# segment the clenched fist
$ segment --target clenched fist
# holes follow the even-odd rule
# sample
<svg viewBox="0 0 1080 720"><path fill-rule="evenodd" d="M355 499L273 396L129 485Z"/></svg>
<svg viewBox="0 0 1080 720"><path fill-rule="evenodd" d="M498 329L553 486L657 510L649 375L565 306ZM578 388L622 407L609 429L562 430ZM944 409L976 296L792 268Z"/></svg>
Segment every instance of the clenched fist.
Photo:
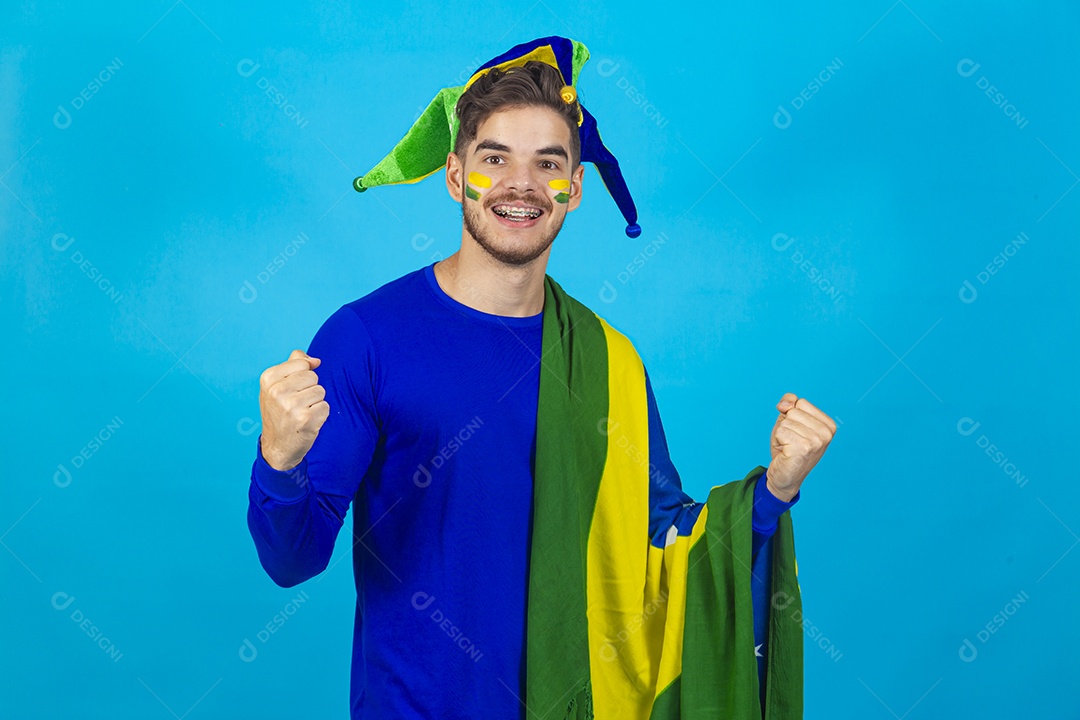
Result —
<svg viewBox="0 0 1080 720"><path fill-rule="evenodd" d="M780 414L773 428L770 441L771 461L766 473L767 487L776 497L787 502L797 494L804 479L824 454L836 431L836 425L832 419L804 398L798 398L794 393L786 393L776 406Z"/></svg>
<svg viewBox="0 0 1080 720"><path fill-rule="evenodd" d="M289 470L298 465L313 445L320 429L329 415L329 404L324 400L325 390L318 382L318 377L313 370L321 363L320 359L308 356L303 350L294 349L286 362L268 368L260 375L260 407L262 419L261 445L263 457L270 466L279 471Z"/></svg>

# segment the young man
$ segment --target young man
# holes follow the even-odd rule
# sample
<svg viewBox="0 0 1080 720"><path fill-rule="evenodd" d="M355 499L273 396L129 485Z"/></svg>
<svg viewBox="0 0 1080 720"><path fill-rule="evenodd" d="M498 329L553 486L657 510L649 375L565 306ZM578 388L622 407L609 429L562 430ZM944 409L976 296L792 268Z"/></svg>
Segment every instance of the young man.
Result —
<svg viewBox="0 0 1080 720"><path fill-rule="evenodd" d="M307 353L294 349L286 361L266 369L259 380L263 427L251 476L248 522L262 564L275 583L288 588L325 571L350 502L354 511L353 568L357 595L352 664L351 717L501 718L543 716L549 708L524 707L526 623L539 386L544 364L541 348L546 261L567 214L581 204L583 189L578 103L566 100L564 78L549 63L529 62L504 70L494 68L474 79L455 106L461 127L445 163L447 192L462 205L462 247L450 257L409 273L336 310L317 332ZM754 493L752 562L775 528L779 516L796 502L802 480L823 452L836 426L810 403L788 392L781 399L771 441L773 460ZM664 548L672 532L687 536L703 506L685 494L669 455L648 374L649 537L655 547Z"/></svg>

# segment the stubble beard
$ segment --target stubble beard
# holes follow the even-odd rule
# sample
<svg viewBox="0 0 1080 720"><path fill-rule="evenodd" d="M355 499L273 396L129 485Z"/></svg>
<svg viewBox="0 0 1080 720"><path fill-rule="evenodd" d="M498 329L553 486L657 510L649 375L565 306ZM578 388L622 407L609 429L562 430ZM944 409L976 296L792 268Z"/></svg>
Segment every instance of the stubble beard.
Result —
<svg viewBox="0 0 1080 720"><path fill-rule="evenodd" d="M505 265L517 267L528 265L547 250L561 230L564 218L559 220L551 230L549 235L544 235L537 244L531 247L512 247L500 246L493 234L481 228L480 214L487 212L486 206L480 201L472 201L464 196L463 187L462 216L464 225L469 234L485 252L497 261Z"/></svg>

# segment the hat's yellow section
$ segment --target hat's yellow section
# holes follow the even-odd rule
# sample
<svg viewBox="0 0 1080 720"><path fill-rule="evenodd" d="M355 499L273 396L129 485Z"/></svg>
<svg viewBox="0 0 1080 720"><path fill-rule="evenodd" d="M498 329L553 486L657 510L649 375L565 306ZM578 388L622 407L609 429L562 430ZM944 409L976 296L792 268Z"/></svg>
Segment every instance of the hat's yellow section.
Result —
<svg viewBox="0 0 1080 720"><path fill-rule="evenodd" d="M526 62L534 60L546 63L558 70L559 66L551 45L544 45L536 48L521 57L505 61L491 68L486 68L475 73L463 87L462 92L466 90L478 79L490 70L496 68L502 70L516 66L523 66ZM576 89L571 85L565 85L561 92L562 99L569 104L577 99ZM579 115L577 123L580 127L583 122L583 114L579 108Z"/></svg>
<svg viewBox="0 0 1080 720"><path fill-rule="evenodd" d="M525 55L504 62L493 67L502 70L515 66L522 66L527 62L533 60L540 61L559 69L558 63L553 50L550 45L545 45L536 48ZM466 90L478 79L493 68L485 68L474 74L465 85L464 88Z"/></svg>

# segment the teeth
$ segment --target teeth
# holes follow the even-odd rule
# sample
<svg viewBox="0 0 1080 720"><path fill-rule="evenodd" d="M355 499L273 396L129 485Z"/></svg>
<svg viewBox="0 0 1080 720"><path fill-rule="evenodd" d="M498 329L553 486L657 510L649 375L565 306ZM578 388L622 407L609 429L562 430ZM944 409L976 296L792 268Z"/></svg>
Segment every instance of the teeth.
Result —
<svg viewBox="0 0 1080 720"><path fill-rule="evenodd" d="M494 206L493 211L501 216L514 219L531 219L539 217L542 212L536 208L524 208L505 205Z"/></svg>

